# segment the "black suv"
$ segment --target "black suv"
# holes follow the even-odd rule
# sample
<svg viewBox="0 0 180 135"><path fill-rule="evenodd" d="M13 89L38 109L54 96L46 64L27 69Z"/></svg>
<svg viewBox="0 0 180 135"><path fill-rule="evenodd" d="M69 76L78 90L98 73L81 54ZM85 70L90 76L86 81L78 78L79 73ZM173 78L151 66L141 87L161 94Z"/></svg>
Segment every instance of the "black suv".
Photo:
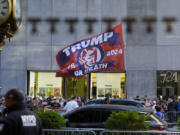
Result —
<svg viewBox="0 0 180 135"><path fill-rule="evenodd" d="M113 111L127 111L125 110L133 111L137 111L141 113L145 113L148 117L149 120L148 123L151 123L151 129L165 129L166 127L166 126L165 122L161 120L150 110L146 108L138 108L134 106L113 105L108 104L101 104L97 105L89 105L77 108L71 111L64 114L64 116L67 121L67 127L80 128L104 128L103 121L104 123Z"/></svg>
<svg viewBox="0 0 180 135"><path fill-rule="evenodd" d="M144 107L144 101L131 100L123 99L110 99L110 104L119 105L120 105L135 106L139 108ZM94 99L89 101L85 104L87 105L92 104L105 104L105 100L103 99Z"/></svg>

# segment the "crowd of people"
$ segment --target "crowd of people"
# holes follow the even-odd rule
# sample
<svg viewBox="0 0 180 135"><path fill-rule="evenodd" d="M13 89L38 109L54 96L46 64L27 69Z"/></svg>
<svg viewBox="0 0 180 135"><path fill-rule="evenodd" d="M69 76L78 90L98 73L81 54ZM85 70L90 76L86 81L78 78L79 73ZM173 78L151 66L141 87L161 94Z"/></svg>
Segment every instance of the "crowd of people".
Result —
<svg viewBox="0 0 180 135"><path fill-rule="evenodd" d="M25 106L31 110L37 109L40 108L44 108L56 110L57 109L62 109L67 112L74 109L75 108L82 106L88 101L86 98L86 101L83 97L79 96L75 96L66 100L62 97L55 97L51 96L47 98L41 99L37 97L38 98L34 98L27 96L25 99ZM165 114L169 114L171 116L170 120L175 119L176 115L173 113L175 112L180 114L180 99L173 99L169 98L168 100L164 100L161 98L151 99L146 96L145 95L142 99L138 96L134 97L136 98L129 98L131 99L141 101L143 101L146 108L151 108L153 109L155 114L160 117L160 118L165 120ZM105 103L108 104L110 103L110 98L105 98ZM4 99L0 98L0 103L3 104L3 100Z"/></svg>
<svg viewBox="0 0 180 135"><path fill-rule="evenodd" d="M60 97L55 97L51 96L47 98L43 99L28 97L24 97L23 91L19 89L10 89L5 95L5 96L0 98L0 103L6 107L3 111L3 116L1 120L0 121L0 134L6 135L19 134L17 135L25 134L29 135L30 134L32 135L37 134L41 135L42 133L42 124L38 116L35 115L32 110L39 108L44 108L49 106L54 109L58 108L62 108L67 112L84 105L87 101L83 97L79 96L75 96L66 100L64 98ZM139 98L139 95L135 98L132 99L135 100L143 101L145 107L153 109L156 115L160 117L161 119L165 119L164 114L168 112L171 116L172 121L176 116L177 112L180 113L180 100L174 100L170 98L168 100L158 99L150 99L146 96L142 97L144 98ZM111 103L111 99L107 96L104 100L104 104L109 104Z"/></svg>
<svg viewBox="0 0 180 135"><path fill-rule="evenodd" d="M25 103L27 107L32 109L48 107L52 109L63 108L64 111L68 111L72 110L77 107L83 106L87 101L83 97L79 96L75 96L66 100L64 98L60 97L55 97L51 96L47 98L42 100L38 99L40 98L35 98L27 97L25 101ZM161 98L151 99L146 96L145 95L142 99L138 96L134 97L136 98L130 98L130 99L142 101L144 102L144 106L147 108L152 108L155 114L161 118L161 119L165 120L165 114L168 114L171 120L175 119L176 115L173 113L172 115L172 112L176 112L176 114L180 113L180 100L176 99L173 99L169 98L168 100L164 100ZM110 98L105 98L105 103L108 104L110 103Z"/></svg>
<svg viewBox="0 0 180 135"><path fill-rule="evenodd" d="M168 98L167 100L161 99L163 98L150 99L146 96L145 96L142 98L139 97L139 96L135 96L137 97L133 99L135 100L142 101L144 101L144 106L148 108L152 108L157 116L158 116L162 119L165 120L165 115L166 113L169 119L169 121L174 121L177 117L178 114L180 114L180 99L176 99Z"/></svg>
<svg viewBox="0 0 180 135"><path fill-rule="evenodd" d="M25 103L26 107L30 109L31 110L33 110L39 108L55 109L54 110L61 108L59 109L63 108L65 111L69 111L77 107L79 107L83 105L84 105L87 100L86 101L83 97L79 96L75 96L66 100L62 97L56 97L50 96L50 97L42 99L38 98L26 97Z"/></svg>

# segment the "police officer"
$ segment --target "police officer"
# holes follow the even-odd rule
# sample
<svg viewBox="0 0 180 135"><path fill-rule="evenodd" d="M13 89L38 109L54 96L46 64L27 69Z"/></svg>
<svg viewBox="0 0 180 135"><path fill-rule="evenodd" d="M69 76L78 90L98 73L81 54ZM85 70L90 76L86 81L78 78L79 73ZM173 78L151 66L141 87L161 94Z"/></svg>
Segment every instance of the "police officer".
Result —
<svg viewBox="0 0 180 135"><path fill-rule="evenodd" d="M5 104L6 108L3 112L4 115L2 120L0 122L0 135L42 135L42 128L40 120L34 113L30 111L25 109L24 102L24 95L22 91L22 90L13 88L15 89L11 89L6 93L5 98Z"/></svg>

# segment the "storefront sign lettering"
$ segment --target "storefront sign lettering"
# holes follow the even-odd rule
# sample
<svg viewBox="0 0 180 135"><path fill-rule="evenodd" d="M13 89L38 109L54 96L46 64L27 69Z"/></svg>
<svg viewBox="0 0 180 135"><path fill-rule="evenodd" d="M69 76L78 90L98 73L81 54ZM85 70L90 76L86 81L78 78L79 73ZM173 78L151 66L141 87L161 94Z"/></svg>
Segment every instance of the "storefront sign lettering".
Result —
<svg viewBox="0 0 180 135"><path fill-rule="evenodd" d="M173 72L169 71L165 73L161 73L160 75L162 78L161 83L165 83L168 82L166 83L173 82L178 82L178 79L177 72Z"/></svg>

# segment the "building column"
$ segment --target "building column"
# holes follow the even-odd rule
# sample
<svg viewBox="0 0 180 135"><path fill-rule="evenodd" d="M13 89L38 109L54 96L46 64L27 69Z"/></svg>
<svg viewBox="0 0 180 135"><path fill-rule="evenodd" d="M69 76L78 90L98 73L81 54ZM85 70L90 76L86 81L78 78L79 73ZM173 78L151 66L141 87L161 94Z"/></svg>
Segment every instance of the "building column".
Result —
<svg viewBox="0 0 180 135"><path fill-rule="evenodd" d="M156 83L157 85L156 78L156 71L144 71L130 70L126 72L126 88L127 98L129 98L133 97L133 98L137 96L144 97L146 95L150 98L156 98L157 92L157 88L155 87L157 87Z"/></svg>
<svg viewBox="0 0 180 135"><path fill-rule="evenodd" d="M126 58L125 56L126 66L126 97L128 98L133 97L133 98L137 96L143 97L146 95L150 98L155 98L157 95L157 81L156 77L157 63L157 24L156 22L152 23L151 27L151 31L148 31L147 26L147 21L146 23L145 18L156 18L157 14L157 1L155 0L147 0L143 1L139 0L127 0L127 17L133 17L135 20L132 25L132 30L130 33L126 32L126 45L125 52Z"/></svg>

